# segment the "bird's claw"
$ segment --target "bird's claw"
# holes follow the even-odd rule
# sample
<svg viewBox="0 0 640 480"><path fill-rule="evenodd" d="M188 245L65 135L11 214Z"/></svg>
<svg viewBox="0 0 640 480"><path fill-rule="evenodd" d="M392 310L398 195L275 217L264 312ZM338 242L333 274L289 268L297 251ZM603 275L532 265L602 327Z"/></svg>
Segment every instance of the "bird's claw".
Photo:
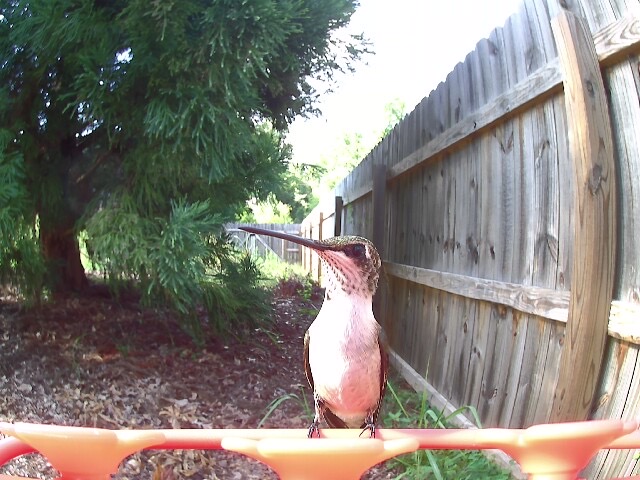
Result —
<svg viewBox="0 0 640 480"><path fill-rule="evenodd" d="M368 430L370 431L370 438L375 438L376 436L376 427L374 419L371 417L367 417L365 421L364 429L360 432L359 436L361 437L364 432Z"/></svg>
<svg viewBox="0 0 640 480"><path fill-rule="evenodd" d="M359 436L361 437L364 432L368 430L370 431L370 435L369 438L376 438L376 428L374 424L367 424L360 433Z"/></svg>
<svg viewBox="0 0 640 480"><path fill-rule="evenodd" d="M313 438L314 434L318 438L320 438L319 422L318 422L314 420L309 427L308 432L308 438Z"/></svg>

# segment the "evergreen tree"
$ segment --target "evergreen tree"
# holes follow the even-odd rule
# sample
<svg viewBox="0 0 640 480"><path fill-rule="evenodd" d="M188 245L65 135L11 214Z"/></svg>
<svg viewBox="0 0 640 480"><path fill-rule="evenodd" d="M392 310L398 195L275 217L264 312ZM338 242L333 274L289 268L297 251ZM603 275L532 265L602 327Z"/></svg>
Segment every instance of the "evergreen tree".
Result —
<svg viewBox="0 0 640 480"><path fill-rule="evenodd" d="M208 297L201 285L216 258L225 258L224 250L213 238L222 222L233 217L249 197L264 199L285 174L289 154L280 136L295 116L313 114L316 95L308 80L331 77L332 72L349 67L365 49L361 37L340 40L332 33L347 24L358 3L352 0L5 0L0 8L0 273L36 297L47 279L54 290L81 290L88 284L80 258L79 233L86 232L88 254L115 278L140 280L147 292L160 291L186 309L184 302Z"/></svg>

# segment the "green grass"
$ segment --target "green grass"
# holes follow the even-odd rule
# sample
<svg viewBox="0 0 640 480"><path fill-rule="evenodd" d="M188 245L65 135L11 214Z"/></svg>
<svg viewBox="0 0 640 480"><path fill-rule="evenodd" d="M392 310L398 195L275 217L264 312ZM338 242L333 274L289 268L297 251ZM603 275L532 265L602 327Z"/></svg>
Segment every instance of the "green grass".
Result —
<svg viewBox="0 0 640 480"><path fill-rule="evenodd" d="M395 479L477 480L512 480L511 474L487 458L480 450L420 450L396 457L388 461L387 466L398 473ZM477 413L472 407L464 407L448 415L434 409L428 403L426 394L420 394L408 388L400 389L389 383L382 412L383 417L380 423L386 428L448 428L453 417L467 410L479 425ZM267 407L264 415L258 424L258 428L262 427L271 415L286 402L298 403L310 421L313 417L312 406L307 399L304 388L300 387L300 393L287 393L276 398Z"/></svg>
<svg viewBox="0 0 640 480"><path fill-rule="evenodd" d="M312 421L314 414L311 406L306 397L304 387L300 386L300 394L292 393L287 393L276 398L267 406L266 411L257 426L257 428L261 428L272 414L276 410L285 402L289 401L293 401L301 407L310 423Z"/></svg>
<svg viewBox="0 0 640 480"><path fill-rule="evenodd" d="M253 257L259 267L263 276L263 281L264 286L274 288L281 280L300 279L304 279L309 278L308 272L299 264L290 264L283 261L278 257L272 254L264 257Z"/></svg>
<svg viewBox="0 0 640 480"><path fill-rule="evenodd" d="M396 457L389 462L391 466L402 472L395 479L418 479L431 478L439 480L473 480L477 479L500 480L510 480L512 477L509 471L503 469L486 457L480 450L420 450ZM383 414L382 425L386 428L450 428L452 418L465 411L471 415L480 427L480 423L477 413L473 407L464 407L457 410L448 415L431 407L428 401L426 393L419 394L412 390L394 388L393 383L388 383L388 393L382 410Z"/></svg>

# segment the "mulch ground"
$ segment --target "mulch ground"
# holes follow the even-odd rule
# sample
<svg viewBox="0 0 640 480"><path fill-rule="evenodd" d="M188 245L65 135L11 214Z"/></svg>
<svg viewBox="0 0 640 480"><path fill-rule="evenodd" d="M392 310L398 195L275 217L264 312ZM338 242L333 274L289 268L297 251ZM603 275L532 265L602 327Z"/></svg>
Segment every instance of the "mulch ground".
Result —
<svg viewBox="0 0 640 480"><path fill-rule="evenodd" d="M303 336L321 303L321 295L307 300L281 292L273 297L274 323L269 334L259 331L209 341L199 350L168 313L141 308L135 299L117 301L107 296L72 297L27 309L9 295L0 296L0 421L26 422L121 429L170 428L256 428L265 415L271 402L290 393L311 401L311 394L302 367ZM253 460L228 451L178 451L142 452L129 457L122 463L116 478L166 480L182 478L259 479L278 478L269 468ZM263 425L267 428L307 428L309 420L302 401L291 399L280 403ZM47 479L58 475L41 456L34 454L21 457L0 468L0 473ZM366 474L367 479L392 479L397 473L382 465Z"/></svg>

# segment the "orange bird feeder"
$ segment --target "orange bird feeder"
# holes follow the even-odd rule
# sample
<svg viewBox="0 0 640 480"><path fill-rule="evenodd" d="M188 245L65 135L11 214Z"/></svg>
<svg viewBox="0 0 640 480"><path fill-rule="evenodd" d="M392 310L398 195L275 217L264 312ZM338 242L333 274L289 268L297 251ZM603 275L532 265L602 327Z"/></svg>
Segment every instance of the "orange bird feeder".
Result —
<svg viewBox="0 0 640 480"><path fill-rule="evenodd" d="M61 479L72 480L79 479L108 480L125 457L140 450L181 449L220 449L241 453L269 465L283 480L356 479L372 466L397 455L423 449L500 449L515 459L531 480L574 480L599 449L640 449L640 435L637 421L605 420L540 425L524 429L378 429L375 439L359 437L360 430L321 429L321 438L307 438L307 429L195 429L173 430L117 430L22 423L0 423L0 431L8 437L0 440L0 465L26 453L39 452L58 470ZM21 477L0 475L0 480L16 480Z"/></svg>

